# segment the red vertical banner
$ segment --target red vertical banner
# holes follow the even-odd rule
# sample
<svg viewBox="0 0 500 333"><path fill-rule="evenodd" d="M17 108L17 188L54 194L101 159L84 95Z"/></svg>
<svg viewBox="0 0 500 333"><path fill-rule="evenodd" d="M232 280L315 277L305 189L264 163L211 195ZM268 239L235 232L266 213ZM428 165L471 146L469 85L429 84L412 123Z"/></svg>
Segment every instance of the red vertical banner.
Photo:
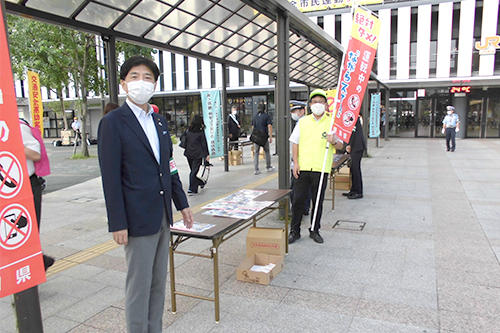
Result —
<svg viewBox="0 0 500 333"><path fill-rule="evenodd" d="M45 282L46 278L45 273L30 181L26 165L26 161L19 122L17 106L6 31L5 17L3 12L4 7L0 5L0 298L19 292Z"/></svg>
<svg viewBox="0 0 500 333"><path fill-rule="evenodd" d="M349 141L353 129L357 120L375 57L378 43L378 38L380 31L380 20L370 12L360 8L357 8L354 13L353 24L350 38L344 61L343 68L340 79L339 92L340 107L337 111L334 124L332 129L335 134L345 142Z"/></svg>

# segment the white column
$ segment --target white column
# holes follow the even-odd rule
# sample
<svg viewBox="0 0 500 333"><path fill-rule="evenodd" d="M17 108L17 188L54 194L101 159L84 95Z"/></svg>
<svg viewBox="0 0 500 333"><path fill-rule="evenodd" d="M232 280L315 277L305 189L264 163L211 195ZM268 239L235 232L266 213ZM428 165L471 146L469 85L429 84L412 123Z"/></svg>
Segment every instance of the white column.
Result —
<svg viewBox="0 0 500 333"><path fill-rule="evenodd" d="M205 60L201 60L202 72L202 88L205 89L210 89L211 87L211 72L210 61Z"/></svg>
<svg viewBox="0 0 500 333"><path fill-rule="evenodd" d="M324 31L330 35L331 37L335 39L335 16L334 14L332 15L326 15L323 17L324 21Z"/></svg>
<svg viewBox="0 0 500 333"><path fill-rule="evenodd" d="M460 7L460 21L459 30L458 51L457 74L458 77L471 76L472 70L473 43L474 37L475 8L476 2L475 0L462 0Z"/></svg>
<svg viewBox="0 0 500 333"><path fill-rule="evenodd" d="M483 16L481 34L481 41L484 42L486 37L492 37L497 35L497 26L499 10L499 0L484 0L483 3ZM492 54L487 54L485 55L480 55L479 64L479 76L489 76L494 74L495 57L498 55Z"/></svg>
<svg viewBox="0 0 500 333"><path fill-rule="evenodd" d="M163 51L163 73L164 84L163 91L173 91L172 86L173 88L172 81L172 70L171 53L167 51Z"/></svg>
<svg viewBox="0 0 500 333"><path fill-rule="evenodd" d="M397 41L397 62L396 73L397 79L409 79L410 51L410 40L411 18L411 7L400 7L398 9L397 30L398 28Z"/></svg>
<svg viewBox="0 0 500 333"><path fill-rule="evenodd" d="M184 72L184 56L180 54L175 54L176 77L175 79L176 81L176 90L184 90L186 89L185 85Z"/></svg>
<svg viewBox="0 0 500 333"><path fill-rule="evenodd" d="M192 57L188 58L189 78L189 89L194 90L194 89L198 89L198 72L197 59Z"/></svg>
<svg viewBox="0 0 500 333"><path fill-rule="evenodd" d="M417 57L416 78L419 79L429 78L430 50L431 27L432 7L429 3L428 5L422 5L418 6L417 40Z"/></svg>
<svg viewBox="0 0 500 333"><path fill-rule="evenodd" d="M239 85L239 69L234 67L229 67L229 87L238 87Z"/></svg>
<svg viewBox="0 0 500 333"><path fill-rule="evenodd" d="M378 72L377 73L378 77L382 80L386 80L390 79L390 60L391 38L391 9L383 9L379 11L379 17L381 21L381 27L377 55Z"/></svg>
<svg viewBox="0 0 500 333"><path fill-rule="evenodd" d="M346 13L342 13L341 27L341 33L342 39L341 43L344 48L347 48L352 27L352 16L350 12Z"/></svg>
<svg viewBox="0 0 500 333"><path fill-rule="evenodd" d="M451 46L452 29L453 11L453 2L449 2L445 3L439 3L438 26L437 53L436 73L436 77L446 78L450 76L450 68Z"/></svg>
<svg viewBox="0 0 500 333"><path fill-rule="evenodd" d="M223 84L222 75L222 64L216 63L215 65L216 83L216 87L218 88L222 88Z"/></svg>

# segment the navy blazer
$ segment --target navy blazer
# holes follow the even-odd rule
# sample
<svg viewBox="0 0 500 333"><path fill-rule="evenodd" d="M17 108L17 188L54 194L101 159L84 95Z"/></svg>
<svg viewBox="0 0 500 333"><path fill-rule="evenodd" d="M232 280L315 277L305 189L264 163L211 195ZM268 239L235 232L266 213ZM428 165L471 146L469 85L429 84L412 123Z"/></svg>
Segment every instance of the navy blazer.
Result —
<svg viewBox="0 0 500 333"><path fill-rule="evenodd" d="M189 206L176 168L170 168L171 163L173 148L166 119L153 112L153 117L159 138L160 158L160 165L157 161L145 133L136 117L126 102L121 107L107 114L99 123L98 136L98 154L108 218L109 232L127 229L130 236L140 236L153 235L160 230L163 215L165 211L168 223L173 224L172 200L179 211Z"/></svg>

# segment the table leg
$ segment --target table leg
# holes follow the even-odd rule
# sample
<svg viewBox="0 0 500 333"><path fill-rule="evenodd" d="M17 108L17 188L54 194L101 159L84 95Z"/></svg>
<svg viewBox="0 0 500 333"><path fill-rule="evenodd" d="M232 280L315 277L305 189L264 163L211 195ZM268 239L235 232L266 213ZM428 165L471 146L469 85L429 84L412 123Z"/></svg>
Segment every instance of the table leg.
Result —
<svg viewBox="0 0 500 333"><path fill-rule="evenodd" d="M331 179L332 191L332 211L334 210L335 200L336 183L335 181L336 179L336 173L333 173L332 180Z"/></svg>
<svg viewBox="0 0 500 333"><path fill-rule="evenodd" d="M213 246L211 249L213 259L214 281L214 292L215 314L215 320L217 324L220 320L220 310L219 287L219 282L218 259L218 246L219 244L218 239L213 239Z"/></svg>
<svg viewBox="0 0 500 333"><path fill-rule="evenodd" d="M170 238L169 255L170 275L171 298L172 311L174 315L176 312L176 304L175 283L175 271L174 260L173 241L173 237L171 234Z"/></svg>

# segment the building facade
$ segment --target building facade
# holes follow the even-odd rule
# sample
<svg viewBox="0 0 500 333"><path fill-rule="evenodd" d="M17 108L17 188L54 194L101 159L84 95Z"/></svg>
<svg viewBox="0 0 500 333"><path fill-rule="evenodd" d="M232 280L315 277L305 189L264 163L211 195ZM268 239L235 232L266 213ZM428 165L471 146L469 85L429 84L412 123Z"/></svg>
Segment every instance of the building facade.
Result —
<svg viewBox="0 0 500 333"><path fill-rule="evenodd" d="M470 138L500 138L500 52L500 35L499 0L461 0L449 1L435 0L403 1L366 6L380 17L382 25L378 49L373 71L384 84L390 87L389 105L386 114L389 136L410 137L442 137L440 129L447 105L454 105L461 120L461 130L457 137ZM171 132L179 135L188 124L193 115L201 112L200 90L222 89L222 65L164 51L159 51L154 58L162 73L152 102L160 107L161 113L169 120ZM243 129L243 135L249 134L252 116L257 112L257 105L264 102L269 112L274 118L274 77L228 67L228 106L237 105ZM352 20L349 8L306 13L310 18L345 47L348 43ZM98 122L102 116L102 109L105 99L96 96L90 106L90 116L87 120L90 136L96 136ZM307 100L307 87L291 83L291 99ZM21 82L16 82L17 97L28 96ZM61 128L51 126L46 132L57 137ZM52 113L53 120L45 122L59 126L63 123ZM67 98L73 99L76 95L70 86L66 91ZM42 94L47 98L57 98L43 90ZM375 85L370 85L370 92L375 92ZM120 102L125 97L120 89ZM66 113L73 115L72 110Z"/></svg>

